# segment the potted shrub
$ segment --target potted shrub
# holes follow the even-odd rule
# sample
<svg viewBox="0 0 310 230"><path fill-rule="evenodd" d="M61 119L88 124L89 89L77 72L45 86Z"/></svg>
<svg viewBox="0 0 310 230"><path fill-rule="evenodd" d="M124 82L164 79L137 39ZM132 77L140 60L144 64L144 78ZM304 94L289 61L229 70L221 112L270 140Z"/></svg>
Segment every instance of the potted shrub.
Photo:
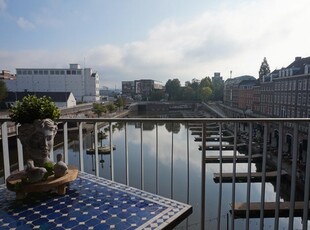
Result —
<svg viewBox="0 0 310 230"><path fill-rule="evenodd" d="M17 101L15 106L10 108L10 116L13 122L20 125L18 131L18 135L20 139L23 146L23 150L28 159L33 160L35 166L39 167L43 167L47 164L53 162L50 158L51 151L53 151L54 138L57 132L57 124L54 122L60 117L60 111L52 100L48 97L44 96L39 98L34 95L28 95L23 98L21 102Z"/></svg>

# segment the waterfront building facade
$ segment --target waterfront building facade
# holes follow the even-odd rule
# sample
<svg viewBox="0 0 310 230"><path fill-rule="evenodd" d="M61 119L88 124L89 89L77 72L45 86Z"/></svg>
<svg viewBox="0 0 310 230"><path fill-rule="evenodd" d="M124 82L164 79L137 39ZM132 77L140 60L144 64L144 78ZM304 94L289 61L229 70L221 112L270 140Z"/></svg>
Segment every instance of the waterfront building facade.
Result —
<svg viewBox="0 0 310 230"><path fill-rule="evenodd" d="M127 81L122 81L122 94L128 96L136 96L138 95L142 97L143 98L147 98L153 90L161 90L165 88L161 82L150 79L139 79L141 80Z"/></svg>
<svg viewBox="0 0 310 230"><path fill-rule="evenodd" d="M16 81L6 81L8 91L15 92L23 92L27 91L36 92L72 92L77 102L92 102L100 100L99 89L99 76L97 72L93 72L91 68L81 68L79 64L70 64L70 68L16 68Z"/></svg>

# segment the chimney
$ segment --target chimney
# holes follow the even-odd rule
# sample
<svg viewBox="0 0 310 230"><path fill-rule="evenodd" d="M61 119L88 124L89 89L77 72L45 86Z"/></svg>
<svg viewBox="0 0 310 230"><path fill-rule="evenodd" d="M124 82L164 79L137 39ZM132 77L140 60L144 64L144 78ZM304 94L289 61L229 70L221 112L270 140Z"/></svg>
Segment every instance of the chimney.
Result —
<svg viewBox="0 0 310 230"><path fill-rule="evenodd" d="M298 61L302 59L301 57L295 57L295 61Z"/></svg>

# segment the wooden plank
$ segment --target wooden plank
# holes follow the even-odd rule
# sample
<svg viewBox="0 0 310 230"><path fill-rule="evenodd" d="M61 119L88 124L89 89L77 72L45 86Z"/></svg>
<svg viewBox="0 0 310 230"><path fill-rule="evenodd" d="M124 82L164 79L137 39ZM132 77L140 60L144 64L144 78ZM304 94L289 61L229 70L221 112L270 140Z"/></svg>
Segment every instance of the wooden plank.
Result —
<svg viewBox="0 0 310 230"><path fill-rule="evenodd" d="M235 203L235 207L234 212L235 219L242 218L246 218L246 214L247 204L245 203ZM252 218L259 218L260 216L260 211L261 203L259 202L254 202L250 203L249 213L249 217ZM264 205L264 217L275 217L275 213L276 203L274 202L265 202ZM289 210L290 202L280 202L279 215L281 217L289 217ZM296 201L295 203L294 216L297 217L302 217L303 213L303 206L304 202L302 201ZM230 210L230 213L232 213L232 210ZM309 201L309 207L310 203Z"/></svg>
<svg viewBox="0 0 310 230"><path fill-rule="evenodd" d="M206 150L218 150L220 149L220 145L219 144L215 145L214 144L210 145L206 144ZM234 149L234 145L233 144L229 144L227 145L222 145L222 150L232 150ZM237 143L237 148L245 147L248 145L245 143L239 143L238 145ZM199 146L199 150L202 150L202 146L200 144Z"/></svg>
<svg viewBox="0 0 310 230"><path fill-rule="evenodd" d="M206 141L219 141L219 136L212 136L214 137L208 136L210 137L206 137ZM222 139L224 141L229 140L233 140L234 138L234 136L232 135L230 136L223 136ZM196 137L195 136L194 141L198 142L199 141L201 142L202 141L202 137Z"/></svg>
<svg viewBox="0 0 310 230"><path fill-rule="evenodd" d="M261 182L262 176L262 172L252 172L250 178L251 182ZM245 173L236 173L236 182L247 182L247 178L248 174L247 172ZM232 182L233 174L234 173L222 173L222 181L223 183ZM271 172L266 172L266 181L275 180L277 176L277 171L269 171ZM219 183L220 175L220 173L214 173L214 178L213 178L216 183ZM281 176L283 176L287 175L287 172L284 170L281 171Z"/></svg>
<svg viewBox="0 0 310 230"><path fill-rule="evenodd" d="M208 163L220 163L220 156L207 156L205 162ZM248 156L244 155L241 155L236 157L236 162L239 163L247 163L248 161ZM222 163L233 163L234 156L230 155L228 156L223 156L222 159ZM252 161L262 158L262 154L255 154L253 155L252 156Z"/></svg>

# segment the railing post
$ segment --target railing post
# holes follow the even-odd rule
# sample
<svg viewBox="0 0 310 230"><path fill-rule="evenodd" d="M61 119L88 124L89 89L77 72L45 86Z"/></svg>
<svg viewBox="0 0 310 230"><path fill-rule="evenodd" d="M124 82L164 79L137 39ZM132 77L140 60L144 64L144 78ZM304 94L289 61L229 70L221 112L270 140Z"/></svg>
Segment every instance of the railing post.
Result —
<svg viewBox="0 0 310 230"><path fill-rule="evenodd" d="M310 173L310 122L308 125L308 129L307 146L307 154L305 178L304 196L304 200L303 217L302 219L303 223L303 230L307 230L308 228L308 217L309 201L309 197Z"/></svg>
<svg viewBox="0 0 310 230"><path fill-rule="evenodd" d="M156 165L156 169L155 167L156 173L156 193L157 195L159 191L158 188L158 179L159 177L158 172L159 174L158 166L159 168L158 160L159 148L158 143L159 145L158 136L158 123L156 123L156 160L155 158Z"/></svg>
<svg viewBox="0 0 310 230"><path fill-rule="evenodd" d="M99 162L98 147L98 124L96 121L94 124L94 140L95 144L94 142L95 158L95 170L96 176L99 176Z"/></svg>
<svg viewBox="0 0 310 230"><path fill-rule="evenodd" d="M248 167L247 184L247 199L246 216L246 229L250 229L250 209L251 185L251 172L252 154L252 144L253 128L253 124L251 121L249 124L249 140L248 157Z"/></svg>
<svg viewBox="0 0 310 230"><path fill-rule="evenodd" d="M219 149L220 162L219 168L220 166L219 175L220 173L219 182L219 191L218 206L218 210L217 225L217 229L220 230L221 228L221 215L222 197L222 182L223 162L222 145L222 123L219 123L219 144L220 142Z"/></svg>
<svg viewBox="0 0 310 230"><path fill-rule="evenodd" d="M18 159L18 167L21 172L24 169L24 165L23 150L21 142L18 135L18 129L19 125L17 125L15 126L16 134L17 145Z"/></svg>
<svg viewBox="0 0 310 230"><path fill-rule="evenodd" d="M275 219L275 228L273 229L279 229L279 217L280 199L281 180L282 164L283 145L283 122L280 122L279 125L279 137L278 144L277 169L277 173L276 192L276 196Z"/></svg>
<svg viewBox="0 0 310 230"><path fill-rule="evenodd" d="M3 154L4 172L4 179L6 179L10 174L10 169L9 152L8 139L7 122L3 122L1 125L2 142Z"/></svg>
<svg viewBox="0 0 310 230"><path fill-rule="evenodd" d="M110 148L111 154L110 152L111 166L111 175L112 181L115 181L114 165L114 157L113 142L113 136L112 123L110 126L110 138L109 142L110 140L109 146L110 144Z"/></svg>
<svg viewBox="0 0 310 230"><path fill-rule="evenodd" d="M266 176L266 172L267 154L267 150L268 126L266 122L264 124L264 135L263 142L264 140L263 147L263 151L262 170L262 178L261 193L261 197L260 216L260 230L263 230L264 228L264 217L265 199L265 194Z"/></svg>
<svg viewBox="0 0 310 230"><path fill-rule="evenodd" d="M171 175L170 173L171 177L171 199L173 199L173 163L174 157L173 159L174 147L174 141L173 132L174 124L172 121L171 125L172 124L171 144Z"/></svg>
<svg viewBox="0 0 310 230"><path fill-rule="evenodd" d="M81 121L78 125L79 129L79 157L80 169L83 173L84 171L84 165L83 150L83 124Z"/></svg>
<svg viewBox="0 0 310 230"><path fill-rule="evenodd" d="M297 163L298 145L298 123L294 123L294 127L293 134L294 132L293 139L293 154L292 158L291 177L291 184L290 199L289 218L289 224L288 229L292 230L293 229L294 221L294 216L295 202L295 198L296 180Z"/></svg>
<svg viewBox="0 0 310 230"><path fill-rule="evenodd" d="M66 164L68 164L68 122L64 122L63 125L63 129L64 141L64 145L63 149L64 153L64 159ZM52 159L54 159L53 153L52 151L51 158Z"/></svg>
<svg viewBox="0 0 310 230"><path fill-rule="evenodd" d="M126 184L129 185L129 164L128 160L129 158L128 153L129 155L128 150L128 137L127 133L128 129L128 124L126 121L125 126L125 163L126 171L125 169L126 175Z"/></svg>
<svg viewBox="0 0 310 230"><path fill-rule="evenodd" d="M144 162L143 153L143 124L141 121L140 134L140 138L141 144L140 146L141 150L140 148L141 154L140 158L141 164L141 168L140 166L141 172L140 172L141 174L141 189L144 190L144 167L143 160Z"/></svg>
<svg viewBox="0 0 310 230"><path fill-rule="evenodd" d="M233 169L232 186L232 210L231 225L231 229L234 230L234 219L235 213L234 215L235 209L235 205L236 181L236 164L237 142L237 124L235 121L234 126L234 138L233 161Z"/></svg>
<svg viewBox="0 0 310 230"><path fill-rule="evenodd" d="M206 173L206 165L205 161L206 157L206 124L204 121L202 124L202 143L201 166L201 229L204 230L205 228L205 205L206 199L205 201L205 197Z"/></svg>

